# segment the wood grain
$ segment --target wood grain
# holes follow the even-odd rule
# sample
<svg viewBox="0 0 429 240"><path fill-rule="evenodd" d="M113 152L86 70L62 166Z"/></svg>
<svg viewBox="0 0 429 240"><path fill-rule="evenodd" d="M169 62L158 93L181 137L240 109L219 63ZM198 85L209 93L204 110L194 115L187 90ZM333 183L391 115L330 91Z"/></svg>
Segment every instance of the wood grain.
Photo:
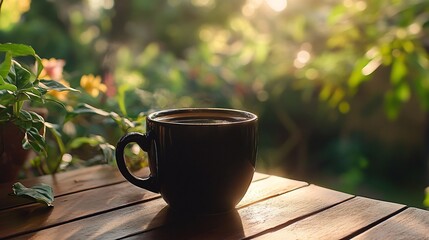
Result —
<svg viewBox="0 0 429 240"><path fill-rule="evenodd" d="M159 195L136 187L127 182L118 184L107 187L98 188L87 191L61 196L55 200L55 207L49 208L39 204L32 204L2 211L0 211L0 238L16 235L20 233L32 231L63 223L111 209L123 207L131 204L158 197Z"/></svg>
<svg viewBox="0 0 429 240"><path fill-rule="evenodd" d="M44 183L52 185L55 197L99 187L119 183L126 181L120 173L117 168L109 165L98 165L94 166L52 175L48 175L32 178L20 180L25 186L29 187L37 184ZM0 210L2 210L31 203L33 201L23 198L18 198L11 195L13 182L5 183L0 184ZM269 177L269 175L255 172L253 179L253 181L257 181ZM148 168L144 168L135 173L136 176L144 177L149 175Z"/></svg>
<svg viewBox="0 0 429 240"><path fill-rule="evenodd" d="M35 178L20 180L25 186L30 187L37 184L44 183L51 185L53 188L55 196L59 196L89 189L125 181L121 174L114 167L107 165L99 165L96 166L70 171L54 175L47 175ZM0 210L29 203L32 201L16 197L9 195L12 191L12 183L4 183L0 185Z"/></svg>
<svg viewBox="0 0 429 240"><path fill-rule="evenodd" d="M237 210L237 213L231 213L221 216L215 216L211 217L190 219L172 215L170 219L168 213L162 216L170 221L162 220L171 223L164 226L129 237L129 239L238 239L246 237L250 237L266 230L287 223L291 223L300 218L316 212L343 201L352 197L351 195L311 185L264 200Z"/></svg>
<svg viewBox="0 0 429 240"><path fill-rule="evenodd" d="M253 178L252 177L252 182L258 181L264 179L268 178L269 177L271 176L266 174L255 172Z"/></svg>
<svg viewBox="0 0 429 240"><path fill-rule="evenodd" d="M97 188L86 191L61 196L56 198L54 208L47 208L42 205L36 204L30 204L14 208L7 209L0 212L0 238L8 237L22 233L38 230L63 223L111 209L121 207L153 198L160 197L160 195L138 188L127 182L117 184L106 187ZM268 175L255 173L253 181L258 181L269 177ZM257 191L263 195L263 191Z"/></svg>
<svg viewBox="0 0 429 240"><path fill-rule="evenodd" d="M44 240L48 238L53 239L115 239L129 234L135 231L143 230L149 228L160 226L160 224L155 217L167 204L160 198L158 198L141 204L138 204L112 211L68 223L27 234L21 235L13 239L39 239Z"/></svg>
<svg viewBox="0 0 429 240"><path fill-rule="evenodd" d="M0 237L15 235L22 233L40 230L52 226L55 227L46 229L49 235L60 236L59 232L64 230L73 232L74 227L79 228L79 225L84 225L83 230L84 234L91 237L94 229L85 225L91 225L93 220L83 217L91 216L100 213L101 220L96 216L97 222L103 223L100 227L104 226L112 219L114 222L117 217L110 213L104 214L105 211L112 210L120 217L130 210L119 210L129 205L158 197L159 195L136 187L127 182L122 183L75 193L58 197L55 201L55 207L50 209L35 204L18 207L11 209L0 211L0 230ZM150 216L151 210L148 214L145 206L129 206L144 216ZM145 203L153 210L152 208L160 210L167 205L162 201L156 200L154 208L152 203ZM264 174L255 173L253 181L259 182L270 177ZM41 235L29 233L24 236L38 239ZM56 227L55 226L66 222L67 224ZM124 221L128 218L123 218L119 221ZM79 222L70 222L77 219ZM139 220L137 224L143 224ZM100 232L94 232L96 236ZM148 219L142 217L143 221ZM260 197L267 197L263 195ZM82 220L78 219L85 218Z"/></svg>
<svg viewBox="0 0 429 240"><path fill-rule="evenodd" d="M270 197L282 194L289 191L308 185L308 184L304 182L273 176L271 176L263 181L254 182L249 188L246 194L237 206L239 208L254 202L262 200L266 197Z"/></svg>
<svg viewBox="0 0 429 240"><path fill-rule="evenodd" d="M10 203L5 195L9 190L4 189L5 185L0 185L0 227L0 238L11 237L18 239L114 239L118 238L137 239L235 239L255 237L259 239L337 239L355 237L354 239L429 239L429 211L413 208L407 208L403 205L358 197L298 181L257 173L253 176L253 181L247 193L234 211L222 214L199 216L186 215L172 211L160 196L136 187L125 181L116 168L108 166L97 166L75 171L23 181L27 185L43 182L53 185L56 195L55 208L48 208L35 204L16 205L16 201Z"/></svg>
<svg viewBox="0 0 429 240"><path fill-rule="evenodd" d="M406 206L393 203L379 201L361 197L357 197L314 215L294 223L278 230L261 236L255 239L315 239L320 240L341 239L346 238L352 234L382 219L387 216L396 212Z"/></svg>
<svg viewBox="0 0 429 240"><path fill-rule="evenodd" d="M429 239L429 211L424 210L415 208L408 208L400 213L390 218L378 225L352 239L358 240L363 239L367 240L372 239L415 239Z"/></svg>

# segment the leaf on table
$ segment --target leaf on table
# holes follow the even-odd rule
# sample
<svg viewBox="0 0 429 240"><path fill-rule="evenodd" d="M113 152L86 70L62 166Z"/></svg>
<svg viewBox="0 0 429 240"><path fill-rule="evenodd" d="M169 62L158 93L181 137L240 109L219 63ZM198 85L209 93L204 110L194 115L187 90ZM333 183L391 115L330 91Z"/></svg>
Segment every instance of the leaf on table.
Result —
<svg viewBox="0 0 429 240"><path fill-rule="evenodd" d="M48 206L53 206L54 196L53 192L52 187L46 184L41 183L43 184L36 185L30 188L25 187L24 185L19 182L13 184L13 188L12 186L13 191L16 196L31 198L38 202L46 204Z"/></svg>

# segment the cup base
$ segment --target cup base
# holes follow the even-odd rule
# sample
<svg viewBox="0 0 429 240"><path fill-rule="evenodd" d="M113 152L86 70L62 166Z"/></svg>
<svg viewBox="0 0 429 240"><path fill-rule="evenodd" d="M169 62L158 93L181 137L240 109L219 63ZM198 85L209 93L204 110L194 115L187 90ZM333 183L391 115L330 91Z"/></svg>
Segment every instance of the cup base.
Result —
<svg viewBox="0 0 429 240"><path fill-rule="evenodd" d="M223 215L228 214L232 212L236 212L237 211L235 207L226 209L216 210L206 210L196 209L176 208L169 206L168 205L168 209L173 215L188 216L212 216Z"/></svg>

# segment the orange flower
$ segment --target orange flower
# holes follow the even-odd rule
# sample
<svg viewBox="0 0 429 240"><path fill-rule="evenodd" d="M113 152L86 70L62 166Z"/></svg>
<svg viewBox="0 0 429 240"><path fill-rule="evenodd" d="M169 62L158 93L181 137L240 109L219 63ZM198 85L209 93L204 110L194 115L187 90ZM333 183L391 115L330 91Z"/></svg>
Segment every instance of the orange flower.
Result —
<svg viewBox="0 0 429 240"><path fill-rule="evenodd" d="M83 89L89 94L93 97L97 97L98 96L100 92L106 92L107 90L107 88L105 84L101 83L101 77L99 76L95 76L91 74L87 75L84 75L81 77L80 84Z"/></svg>
<svg viewBox="0 0 429 240"><path fill-rule="evenodd" d="M47 93L50 95L63 102L67 100L68 91L63 91L51 90ZM71 85L68 82L63 79L57 81L65 86L69 87Z"/></svg>
<svg viewBox="0 0 429 240"><path fill-rule="evenodd" d="M71 86L68 82L63 79L63 68L65 64L65 61L61 59L49 58L51 59L42 59L42 62L43 68L39 76L39 79L51 80L56 81L66 86ZM67 100L68 91L61 91L51 90L47 93L60 101L64 101Z"/></svg>
<svg viewBox="0 0 429 240"><path fill-rule="evenodd" d="M39 76L40 79L53 80L59 81L62 80L63 74L63 68L65 64L65 60L52 58L50 59L42 59L43 69Z"/></svg>

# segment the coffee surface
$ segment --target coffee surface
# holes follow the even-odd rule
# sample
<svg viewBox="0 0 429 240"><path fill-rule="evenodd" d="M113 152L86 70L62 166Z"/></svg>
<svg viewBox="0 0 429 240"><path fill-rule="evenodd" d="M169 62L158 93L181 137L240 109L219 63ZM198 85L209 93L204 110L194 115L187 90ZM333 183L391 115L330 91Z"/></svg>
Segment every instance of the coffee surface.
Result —
<svg viewBox="0 0 429 240"><path fill-rule="evenodd" d="M190 113L181 113L166 115L157 116L152 119L159 122L172 123L185 124L200 125L223 124L235 123L245 121L251 118L239 115L229 114L220 114L212 113L208 114L203 112L200 113L196 112Z"/></svg>
<svg viewBox="0 0 429 240"><path fill-rule="evenodd" d="M163 122L173 123L192 124L224 124L238 122L246 120L246 118L242 117L227 117L229 118L223 117L225 118L219 117L158 117L160 118L155 118L155 120Z"/></svg>

